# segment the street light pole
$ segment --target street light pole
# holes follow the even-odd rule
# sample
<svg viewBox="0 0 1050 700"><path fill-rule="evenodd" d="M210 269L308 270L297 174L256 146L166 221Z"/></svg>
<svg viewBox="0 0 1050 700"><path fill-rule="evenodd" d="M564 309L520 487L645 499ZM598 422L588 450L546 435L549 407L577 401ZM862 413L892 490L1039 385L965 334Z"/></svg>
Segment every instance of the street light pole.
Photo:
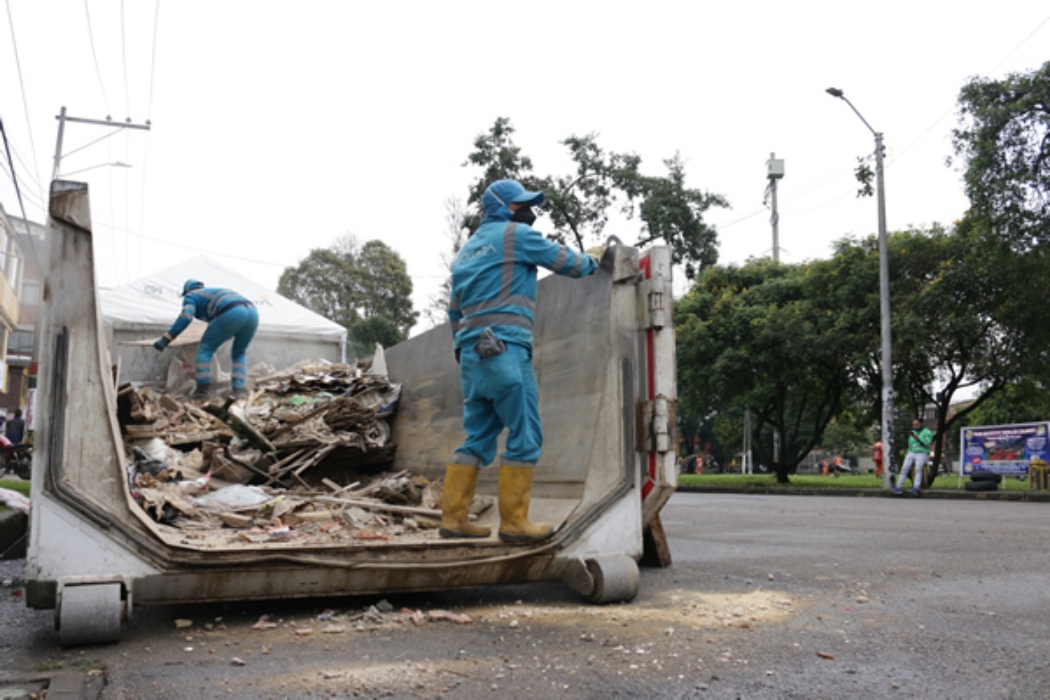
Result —
<svg viewBox="0 0 1050 700"><path fill-rule="evenodd" d="M889 264L885 206L883 134L875 131L863 116L844 95L842 89L828 88L827 93L846 102L875 137L877 207L878 211L878 241L881 333L882 404L881 429L885 467L883 471L883 486L888 489L892 487L891 469L893 458L892 431L894 408Z"/></svg>

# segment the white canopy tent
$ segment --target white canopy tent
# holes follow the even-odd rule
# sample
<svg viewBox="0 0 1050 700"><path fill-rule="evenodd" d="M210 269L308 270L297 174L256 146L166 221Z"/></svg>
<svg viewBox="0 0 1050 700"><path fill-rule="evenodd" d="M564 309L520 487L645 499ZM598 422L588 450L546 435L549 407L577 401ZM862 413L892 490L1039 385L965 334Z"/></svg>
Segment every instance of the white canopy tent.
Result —
<svg viewBox="0 0 1050 700"><path fill-rule="evenodd" d="M260 322L256 337L249 350L249 367L263 362L278 370L305 359L320 359L336 362L346 362L347 332L345 328L221 265L205 255L182 262L118 288L102 291L100 295L103 318L108 343L112 354L120 358L122 380L146 381L163 379L167 370L166 358L151 347L152 343L170 327L181 311L181 290L186 279L201 280L206 286L232 289L251 300L259 310ZM204 326L196 322L172 345L177 346L197 342ZM228 372L230 361L227 344L216 356L221 366Z"/></svg>

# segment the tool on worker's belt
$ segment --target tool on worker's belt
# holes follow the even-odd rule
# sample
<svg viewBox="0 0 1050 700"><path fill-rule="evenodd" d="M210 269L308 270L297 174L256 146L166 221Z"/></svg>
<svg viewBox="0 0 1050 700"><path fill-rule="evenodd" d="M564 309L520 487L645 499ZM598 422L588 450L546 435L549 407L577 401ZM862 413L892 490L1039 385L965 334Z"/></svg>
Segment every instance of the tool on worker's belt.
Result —
<svg viewBox="0 0 1050 700"><path fill-rule="evenodd" d="M497 339L490 328L485 328L474 348L477 355L483 359L486 359L500 355L506 351L506 344L501 340Z"/></svg>

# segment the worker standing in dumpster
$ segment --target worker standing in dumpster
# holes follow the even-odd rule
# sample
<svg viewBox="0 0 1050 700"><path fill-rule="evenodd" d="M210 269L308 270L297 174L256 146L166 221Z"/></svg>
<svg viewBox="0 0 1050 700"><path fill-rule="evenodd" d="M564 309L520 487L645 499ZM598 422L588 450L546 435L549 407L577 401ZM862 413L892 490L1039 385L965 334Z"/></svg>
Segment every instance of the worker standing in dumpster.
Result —
<svg viewBox="0 0 1050 700"><path fill-rule="evenodd" d="M533 325L539 266L561 275L580 278L593 274L599 264L596 258L550 241L532 227L536 217L532 207L542 205L545 198L543 192L529 192L516 180L500 180L488 185L481 198L485 218L453 262L449 312L464 401L465 442L456 450L445 474L440 535L447 538L486 538L491 531L469 523L469 508L475 492L479 470L494 460L498 437L506 427L509 431L505 450L500 456L498 499L500 517L499 538L506 542L533 542L551 535L550 523L532 523L528 518L534 471L542 447L542 430L538 407L538 388L532 364Z"/></svg>
<svg viewBox="0 0 1050 700"><path fill-rule="evenodd" d="M189 278L182 288L183 307L182 312L167 332L154 343L154 348L161 352L196 318L209 323L199 343L196 358L196 388L192 398L196 400L207 400L211 394L211 361L218 348L229 339L233 339L231 354L232 358L231 397L237 399L247 396L247 350L257 330L259 319L257 310L252 302L232 290L217 288L206 288L203 282Z"/></svg>

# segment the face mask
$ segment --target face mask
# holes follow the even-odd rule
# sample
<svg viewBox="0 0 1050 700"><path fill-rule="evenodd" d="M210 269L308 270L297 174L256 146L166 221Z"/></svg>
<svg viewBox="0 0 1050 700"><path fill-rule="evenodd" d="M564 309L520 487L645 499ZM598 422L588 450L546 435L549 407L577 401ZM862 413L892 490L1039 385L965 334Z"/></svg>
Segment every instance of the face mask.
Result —
<svg viewBox="0 0 1050 700"><path fill-rule="evenodd" d="M531 226L537 218L530 206L524 206L517 209L513 214L511 220L515 222L525 223L527 225Z"/></svg>

